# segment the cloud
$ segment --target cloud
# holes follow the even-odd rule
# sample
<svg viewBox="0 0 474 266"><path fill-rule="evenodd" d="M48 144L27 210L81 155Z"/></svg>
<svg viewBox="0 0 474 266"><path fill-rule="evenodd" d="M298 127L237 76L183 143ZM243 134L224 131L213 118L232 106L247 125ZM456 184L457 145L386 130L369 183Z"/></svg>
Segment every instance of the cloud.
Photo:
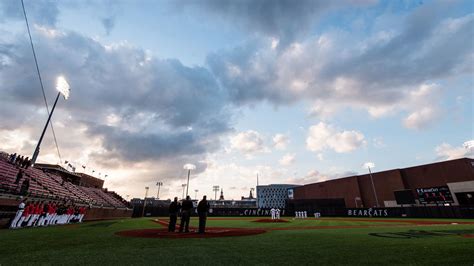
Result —
<svg viewBox="0 0 474 266"><path fill-rule="evenodd" d="M279 49L272 49L272 38L257 38L238 47L210 54L207 59L207 63L213 73L228 92L232 102L238 105L252 104L257 102L268 101L276 105L287 105L304 99L315 102L309 113L316 117L324 120L345 108L365 109L372 117L376 118L408 111L406 126L421 129L434 124L442 111L439 103L442 99L436 96L444 89L436 84L440 81L451 78L470 75L474 71L471 60L474 49L469 38L474 27L474 15L459 16L454 11L454 4L437 2L423 5L415 9L402 20L396 22L392 29L379 29L375 27L373 32L369 31L362 36L341 28L334 28L319 34L295 41ZM419 103L423 97L418 97L419 101L413 101L418 95L413 95L424 87L439 87L427 90L435 101Z"/></svg>
<svg viewBox="0 0 474 266"><path fill-rule="evenodd" d="M256 1L247 0L233 1L205 0L195 4L191 1L181 1L180 4L184 3L191 7L198 8L225 20L225 22L231 21L239 26L246 31L249 31L278 39L279 45L285 45L290 43L297 38L308 33L321 16L328 11L345 6L365 6L374 4L377 1L334 1L312 0L300 0L296 3L288 0L280 0L274 1L270 0ZM273 46L277 45L274 40Z"/></svg>
<svg viewBox="0 0 474 266"><path fill-rule="evenodd" d="M260 133L252 130L247 131L238 133L230 139L232 149L235 149L245 154L249 154L249 155L261 152L266 152L268 149L265 147L263 138Z"/></svg>
<svg viewBox="0 0 474 266"><path fill-rule="evenodd" d="M111 32L115 26L115 16L110 16L108 17L102 18L101 21L102 25L103 25L106 32L106 35L110 35Z"/></svg>
<svg viewBox="0 0 474 266"><path fill-rule="evenodd" d="M342 172L326 173L322 173L316 170L310 170L307 174L302 177L292 177L287 180L287 182L295 184L308 184L322 182L329 180L346 177L356 175L358 174L355 172L350 171Z"/></svg>
<svg viewBox="0 0 474 266"><path fill-rule="evenodd" d="M421 129L426 127L432 123L437 117L437 115L436 111L431 108L427 107L425 107L420 110L415 111L409 114L409 116L404 119L403 122L404 126L411 129Z"/></svg>
<svg viewBox="0 0 474 266"><path fill-rule="evenodd" d="M27 14L30 25L37 24L50 26L54 26L56 24L59 13L59 10L57 1L51 0L37 0L33 1L24 1L25 6L25 10ZM24 20L24 16L21 1L8 1L0 1L0 22L12 19L17 20Z"/></svg>
<svg viewBox="0 0 474 266"><path fill-rule="evenodd" d="M55 129L63 157L105 169L119 177L114 181L118 188L124 188L125 179L133 178L137 187L158 175L166 177L166 183L178 178L184 164L193 163L198 167L194 173L203 172L207 166L203 161L207 155L220 148L220 140L231 131L230 109L226 94L217 84L211 73L207 69L197 66L189 67L174 59L163 59L150 56L147 52L126 42L105 44L77 33L57 30L43 26L34 27L36 49L48 100L54 98L54 80L60 73L66 77L71 87L71 96L68 101L60 100L53 118L54 125L66 125ZM8 149L20 149L28 155L33 149L30 139L36 139L46 118L46 114L30 48L23 35L10 39L0 38L0 91L1 95L0 104L3 137L9 136ZM55 148L49 132L43 143L39 161L56 162ZM113 169L125 169L126 165L144 167L150 171L132 173L126 178ZM16 130L24 133L13 138Z"/></svg>
<svg viewBox="0 0 474 266"><path fill-rule="evenodd" d="M339 131L332 126L323 122L321 122L316 125L310 127L306 141L306 146L308 150L317 152L326 149L331 149L339 153L345 153L353 151L358 148L366 144L366 142L363 134L359 132L354 130L348 131Z"/></svg>
<svg viewBox="0 0 474 266"><path fill-rule="evenodd" d="M435 147L435 151L437 158L437 160L451 160L466 157L474 157L474 148L470 148L462 146L456 147L454 147L447 143L443 143Z"/></svg>
<svg viewBox="0 0 474 266"><path fill-rule="evenodd" d="M279 161L280 164L284 166L288 166L293 164L295 162L296 154L287 154L283 156Z"/></svg>
<svg viewBox="0 0 474 266"><path fill-rule="evenodd" d="M289 142L289 137L285 135L281 134L276 134L273 138L273 145L276 149L281 150L287 149L286 148Z"/></svg>

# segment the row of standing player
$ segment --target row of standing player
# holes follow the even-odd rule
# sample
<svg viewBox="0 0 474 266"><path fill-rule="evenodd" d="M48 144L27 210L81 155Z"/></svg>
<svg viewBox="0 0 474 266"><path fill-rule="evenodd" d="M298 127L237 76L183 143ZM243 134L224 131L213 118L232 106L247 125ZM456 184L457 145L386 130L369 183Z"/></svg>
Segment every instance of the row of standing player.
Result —
<svg viewBox="0 0 474 266"><path fill-rule="evenodd" d="M303 219L307 218L307 211L296 211L295 214L295 218Z"/></svg>
<svg viewBox="0 0 474 266"><path fill-rule="evenodd" d="M23 199L18 208L18 210L10 225L11 230L24 227L29 227L46 226L60 224L67 224L73 221L82 222L87 207L74 207L73 205L65 206L67 205L53 202L30 202L26 205L26 199Z"/></svg>
<svg viewBox="0 0 474 266"><path fill-rule="evenodd" d="M271 219L274 220L276 220L280 219L280 211L281 213L280 209L276 208L277 209L273 208L270 211L271 215Z"/></svg>

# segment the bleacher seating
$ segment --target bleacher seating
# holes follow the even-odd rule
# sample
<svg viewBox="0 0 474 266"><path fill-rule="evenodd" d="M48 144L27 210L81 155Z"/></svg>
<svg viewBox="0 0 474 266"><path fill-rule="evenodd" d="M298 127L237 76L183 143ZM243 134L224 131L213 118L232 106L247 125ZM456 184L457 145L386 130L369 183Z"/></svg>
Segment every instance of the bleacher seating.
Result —
<svg viewBox="0 0 474 266"><path fill-rule="evenodd" d="M108 192L98 188L90 188L76 185L64 180L55 174L43 172L42 170L31 167L25 170L22 178L15 184L17 174L20 168L6 161L2 158L0 161L0 191L12 194L18 194L24 180L29 179L29 183L28 195L49 200L70 200L79 203L83 203L106 207L124 208L128 205L120 199L112 192Z"/></svg>

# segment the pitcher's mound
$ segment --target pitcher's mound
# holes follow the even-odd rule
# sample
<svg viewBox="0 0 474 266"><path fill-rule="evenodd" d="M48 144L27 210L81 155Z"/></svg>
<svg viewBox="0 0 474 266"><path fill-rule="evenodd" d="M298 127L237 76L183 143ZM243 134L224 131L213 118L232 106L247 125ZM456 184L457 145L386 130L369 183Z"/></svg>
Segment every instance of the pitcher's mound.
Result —
<svg viewBox="0 0 474 266"><path fill-rule="evenodd" d="M164 228L158 229L147 229L131 230L116 232L115 234L126 237L151 238L204 238L221 237L240 236L255 235L265 233L266 231L262 229L252 229L230 228L207 228L205 234L200 234L196 231L193 230L188 233L168 232L168 230Z"/></svg>
<svg viewBox="0 0 474 266"><path fill-rule="evenodd" d="M284 223L289 222L289 221L282 219L257 219L259 220L255 220L252 222L268 223Z"/></svg>

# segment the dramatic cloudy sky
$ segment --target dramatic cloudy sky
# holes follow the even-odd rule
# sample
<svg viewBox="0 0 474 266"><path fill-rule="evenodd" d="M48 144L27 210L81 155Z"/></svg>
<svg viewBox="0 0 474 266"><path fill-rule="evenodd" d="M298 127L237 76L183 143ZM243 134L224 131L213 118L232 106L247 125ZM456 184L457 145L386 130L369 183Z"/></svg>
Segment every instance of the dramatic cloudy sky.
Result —
<svg viewBox="0 0 474 266"><path fill-rule="evenodd" d="M60 99L53 122L63 162L68 159L79 169L85 164L87 173L107 175L106 186L125 196L143 196L145 185L152 188L151 193L156 193L156 181L163 181L162 198L181 196L181 184L185 183L186 175L183 165L189 162L197 167L192 171L189 195L213 195L211 186L220 185L227 198L239 198L255 186L258 172L261 184L280 183L303 184L365 172L363 163L373 161L378 171L474 155L462 143L473 139L474 1L382 1L370 0L324 1L249 0L233 1L210 0L194 1L78 1L24 0L48 101L51 107L55 96L54 82L57 75L65 75L73 90L69 100ZM31 155L47 115L19 0L0 0L0 150ZM59 163L59 157L49 128L42 146L39 162Z"/></svg>

